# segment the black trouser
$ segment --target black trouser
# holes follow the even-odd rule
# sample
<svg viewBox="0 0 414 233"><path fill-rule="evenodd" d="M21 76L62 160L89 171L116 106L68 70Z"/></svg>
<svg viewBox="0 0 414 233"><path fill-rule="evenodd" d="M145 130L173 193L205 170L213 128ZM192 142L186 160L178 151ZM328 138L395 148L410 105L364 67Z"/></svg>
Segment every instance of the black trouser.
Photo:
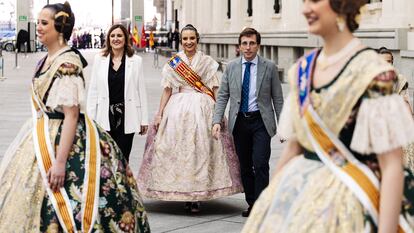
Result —
<svg viewBox="0 0 414 233"><path fill-rule="evenodd" d="M114 140L120 149L123 155L129 163L129 157L132 147L134 135L134 133L126 134L124 134L124 131L118 130L110 130L112 131L108 131L108 132Z"/></svg>
<svg viewBox="0 0 414 233"><path fill-rule="evenodd" d="M266 188L269 183L269 162L271 151L270 145L271 139L266 129L260 114L258 111L246 117L239 112L233 131L234 141L240 164L242 181L245 193L245 197L248 204L252 206L259 196L262 191Z"/></svg>

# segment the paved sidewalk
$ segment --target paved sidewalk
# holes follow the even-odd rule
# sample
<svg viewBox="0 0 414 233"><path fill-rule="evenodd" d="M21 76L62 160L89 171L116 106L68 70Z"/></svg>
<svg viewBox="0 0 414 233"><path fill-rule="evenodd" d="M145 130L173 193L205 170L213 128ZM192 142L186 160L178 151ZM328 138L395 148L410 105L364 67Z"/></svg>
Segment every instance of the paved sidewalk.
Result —
<svg viewBox="0 0 414 233"><path fill-rule="evenodd" d="M247 207L243 194L236 195L211 201L201 203L201 212L197 214L187 214L183 209L183 203L177 202L168 202L148 200L144 200L146 208L148 212L151 229L154 233L164 232L185 233L233 233L240 232L246 219L240 216L242 210ZM31 116L29 97L30 84L37 61L46 54L44 52L29 54L27 58L19 54L19 69L14 69L14 53L3 52L3 56L5 60L5 69L4 71L6 79L0 82L0 160L3 156L5 151L16 135L23 124ZM139 54L143 57L144 63L144 72L146 79L150 119L152 119L158 108L161 93L160 80L160 73L161 69L153 68L153 54L149 53ZM134 143L130 158L130 164L135 174L137 173L141 162L145 140L145 137L137 135L134 140ZM85 70L85 77L88 83L90 75L93 59L98 50L80 50L90 64ZM272 141L272 154L270 162L271 169L274 167L282 147L275 136ZM159 55L159 63L161 67L168 59ZM287 91L287 87L284 83L283 88Z"/></svg>

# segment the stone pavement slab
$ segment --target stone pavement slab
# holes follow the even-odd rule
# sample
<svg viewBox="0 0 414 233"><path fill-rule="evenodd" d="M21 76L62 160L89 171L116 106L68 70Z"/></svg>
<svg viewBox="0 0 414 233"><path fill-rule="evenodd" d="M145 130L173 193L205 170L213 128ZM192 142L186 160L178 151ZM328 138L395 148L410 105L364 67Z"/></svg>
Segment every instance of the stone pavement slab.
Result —
<svg viewBox="0 0 414 233"><path fill-rule="evenodd" d="M148 212L152 232L197 233L233 233L240 232L246 219L240 216L242 210L247 207L243 193L223 198L217 200L202 202L201 207L201 212L197 214L189 214L184 212L182 202L168 202L144 199L145 206ZM25 121L30 118L31 112L29 98L30 84L37 61L47 54L43 52L37 53L31 53L26 57L21 54L18 55L20 69L14 69L14 53L3 52L5 63L5 75L6 79L0 82L0 159L2 158L8 146L12 141ZM153 68L153 54L149 53L140 53L139 55L143 57L144 65L144 72L148 96L149 112L150 119L152 119L158 108L160 97L162 90L160 85L161 75L161 68ZM136 175L137 174L142 158L145 141L145 137L136 134L130 158L130 165ZM270 167L272 172L282 147L277 138L272 138L272 153L270 161ZM94 55L98 53L98 50L80 50L90 64L85 70L85 77L88 84L89 81ZM160 67L166 63L167 58L159 56L159 61ZM287 86L285 83L282 88L287 92Z"/></svg>

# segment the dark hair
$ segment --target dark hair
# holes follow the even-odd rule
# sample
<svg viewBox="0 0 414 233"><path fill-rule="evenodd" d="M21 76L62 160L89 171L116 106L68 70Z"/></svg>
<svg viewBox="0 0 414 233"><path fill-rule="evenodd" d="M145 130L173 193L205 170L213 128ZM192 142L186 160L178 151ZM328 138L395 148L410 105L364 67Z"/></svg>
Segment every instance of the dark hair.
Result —
<svg viewBox="0 0 414 233"><path fill-rule="evenodd" d="M71 9L71 8L70 4L66 1L64 4L60 3L54 4L49 4L44 6L43 9L51 9L54 13L54 26L56 31L63 34L63 38L67 41L70 39L75 22L75 17Z"/></svg>
<svg viewBox="0 0 414 233"><path fill-rule="evenodd" d="M241 44L241 38L245 36L249 37L253 35L256 35L256 41L259 46L261 43L261 37L260 33L253 28L248 28L250 27L246 28L239 34L238 43L240 46Z"/></svg>
<svg viewBox="0 0 414 233"><path fill-rule="evenodd" d="M356 18L360 13L360 8L367 3L367 0L330 0L330 5L334 12L335 12L340 15L345 17L346 23L347 26L350 31L353 32L358 29L359 25L359 24L356 19Z"/></svg>
<svg viewBox="0 0 414 233"><path fill-rule="evenodd" d="M390 55L392 60L391 59L391 63L393 63L393 56L392 52L385 47L381 47L377 50L378 54L388 54Z"/></svg>
<svg viewBox="0 0 414 233"><path fill-rule="evenodd" d="M108 56L108 54L113 55L112 47L110 45L110 35L112 32L113 31L118 28L122 30L123 33L125 38L124 53L129 57L133 56L134 54L134 50L132 47L129 34L127 30L124 25L119 24L115 24L111 26L107 33L106 37L105 46L102 52L103 56Z"/></svg>
<svg viewBox="0 0 414 233"><path fill-rule="evenodd" d="M180 44L182 44L182 35L183 31L188 30L194 31L196 35L197 40L197 44L198 42L199 44L200 36L196 28L191 24L187 24L186 26L182 28L180 33L179 38Z"/></svg>
<svg viewBox="0 0 414 233"><path fill-rule="evenodd" d="M390 50L389 50L385 47L381 47L376 51L380 54L390 54L392 57L392 54Z"/></svg>

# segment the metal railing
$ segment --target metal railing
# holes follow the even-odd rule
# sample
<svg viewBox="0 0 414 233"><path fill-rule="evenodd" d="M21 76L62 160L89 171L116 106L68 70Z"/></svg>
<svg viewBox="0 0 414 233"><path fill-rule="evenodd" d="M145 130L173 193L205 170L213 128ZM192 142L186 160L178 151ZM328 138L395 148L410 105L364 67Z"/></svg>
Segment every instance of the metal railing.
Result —
<svg viewBox="0 0 414 233"><path fill-rule="evenodd" d="M4 59L2 53L2 48L0 45L0 81L2 81L6 79L4 76Z"/></svg>
<svg viewBox="0 0 414 233"><path fill-rule="evenodd" d="M159 49L157 48L154 49L154 54L153 67L157 69L161 68L159 66Z"/></svg>

